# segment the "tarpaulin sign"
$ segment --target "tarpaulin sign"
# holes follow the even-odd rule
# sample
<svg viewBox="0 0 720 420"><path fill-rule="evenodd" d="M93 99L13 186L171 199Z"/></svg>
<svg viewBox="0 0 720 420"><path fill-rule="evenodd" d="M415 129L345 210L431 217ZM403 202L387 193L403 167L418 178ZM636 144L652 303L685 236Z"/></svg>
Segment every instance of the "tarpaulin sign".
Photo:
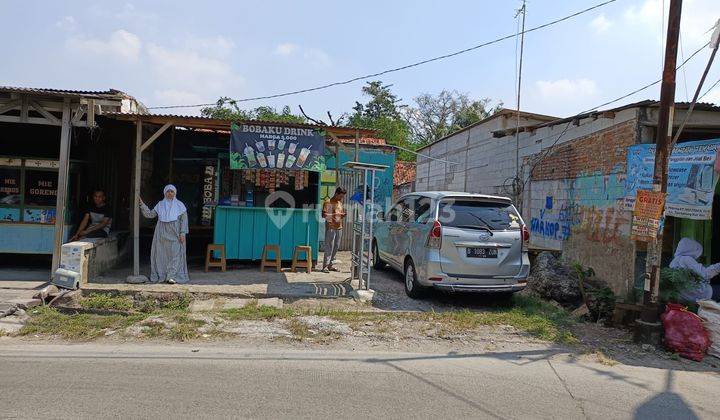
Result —
<svg viewBox="0 0 720 420"><path fill-rule="evenodd" d="M665 199L665 215L698 220L709 220L711 217L714 192L720 176L714 169L720 144L720 139L704 141L696 141L677 144L674 148L669 160L669 166L667 192ZM638 190L652 190L652 182L654 166L655 145L642 144L629 147L627 157L627 175L625 187L625 210L633 210Z"/></svg>
<svg viewBox="0 0 720 420"><path fill-rule="evenodd" d="M230 169L279 169L323 172L326 168L324 153L325 149L325 139L321 131L313 128L303 128L267 125L245 124L233 124L230 146Z"/></svg>
<svg viewBox="0 0 720 420"><path fill-rule="evenodd" d="M665 202L665 195L661 192L657 192L645 190L638 190L634 206L631 233L631 240L649 242L656 238L659 228Z"/></svg>

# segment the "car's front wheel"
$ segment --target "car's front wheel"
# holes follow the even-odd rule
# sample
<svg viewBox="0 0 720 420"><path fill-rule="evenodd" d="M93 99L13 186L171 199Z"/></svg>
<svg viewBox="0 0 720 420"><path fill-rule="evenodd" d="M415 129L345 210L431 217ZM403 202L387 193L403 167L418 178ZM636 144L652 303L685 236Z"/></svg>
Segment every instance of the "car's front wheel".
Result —
<svg viewBox="0 0 720 420"><path fill-rule="evenodd" d="M405 264L404 273L404 282L406 294L410 297L414 299L420 298L424 296L426 292L426 288L419 284L417 280L417 274L416 269L412 260L409 258Z"/></svg>

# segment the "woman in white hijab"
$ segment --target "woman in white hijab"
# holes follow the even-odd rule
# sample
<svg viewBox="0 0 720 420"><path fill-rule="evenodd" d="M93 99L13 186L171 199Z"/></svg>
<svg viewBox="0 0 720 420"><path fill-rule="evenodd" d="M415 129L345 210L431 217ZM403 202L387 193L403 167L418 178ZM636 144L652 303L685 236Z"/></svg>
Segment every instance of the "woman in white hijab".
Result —
<svg viewBox="0 0 720 420"><path fill-rule="evenodd" d="M691 270L700 276L702 280L697 288L683 292L680 297L685 300L693 302L710 299L713 297L713 288L710 283L711 279L720 273L720 262L706 267L696 260L703 254L703 246L698 242L689 238L682 238L679 242L675 252L674 257L669 266L671 268L682 268Z"/></svg>
<svg viewBox="0 0 720 420"><path fill-rule="evenodd" d="M140 205L143 215L147 218L159 218L154 233L151 252L151 282L184 283L189 280L186 259L186 236L188 232L188 219L186 207L181 201L176 198L177 190L174 185L168 185L163 189L164 199L158 202L152 210L140 199Z"/></svg>

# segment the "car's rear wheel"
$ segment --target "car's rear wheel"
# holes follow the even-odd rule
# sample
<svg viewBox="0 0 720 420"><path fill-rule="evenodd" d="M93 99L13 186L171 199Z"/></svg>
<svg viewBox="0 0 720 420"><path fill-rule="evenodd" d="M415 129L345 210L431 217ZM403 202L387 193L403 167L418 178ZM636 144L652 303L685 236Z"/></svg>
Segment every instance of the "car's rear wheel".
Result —
<svg viewBox="0 0 720 420"><path fill-rule="evenodd" d="M377 242L373 240L372 251L372 258L373 268L379 270L385 268L385 264L381 259L378 250Z"/></svg>
<svg viewBox="0 0 720 420"><path fill-rule="evenodd" d="M419 284L417 280L417 273L413 261L410 259L408 259L405 264L404 273L404 283L406 294L410 297L414 299L420 298L424 296L426 292L426 288Z"/></svg>

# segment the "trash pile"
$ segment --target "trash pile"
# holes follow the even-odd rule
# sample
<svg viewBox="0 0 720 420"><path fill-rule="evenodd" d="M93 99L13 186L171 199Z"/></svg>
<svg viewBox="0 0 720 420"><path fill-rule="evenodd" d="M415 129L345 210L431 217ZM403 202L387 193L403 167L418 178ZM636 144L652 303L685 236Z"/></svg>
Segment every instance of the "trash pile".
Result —
<svg viewBox="0 0 720 420"><path fill-rule="evenodd" d="M539 253L535 261L528 279L528 291L547 300L553 301L565 308L572 311L577 316L585 316L592 321L606 320L611 317L614 307L615 295L605 282L595 277L594 272L591 268L586 268L577 263L570 266L565 264L551 252L544 251Z"/></svg>
<svg viewBox="0 0 720 420"><path fill-rule="evenodd" d="M670 303L666 305L666 311L660 316L664 327L665 335L664 339L665 345L672 352L677 353L681 356L698 362L702 361L710 345L710 340L709 335L703 325L702 320L699 316L687 310L683 305Z"/></svg>

